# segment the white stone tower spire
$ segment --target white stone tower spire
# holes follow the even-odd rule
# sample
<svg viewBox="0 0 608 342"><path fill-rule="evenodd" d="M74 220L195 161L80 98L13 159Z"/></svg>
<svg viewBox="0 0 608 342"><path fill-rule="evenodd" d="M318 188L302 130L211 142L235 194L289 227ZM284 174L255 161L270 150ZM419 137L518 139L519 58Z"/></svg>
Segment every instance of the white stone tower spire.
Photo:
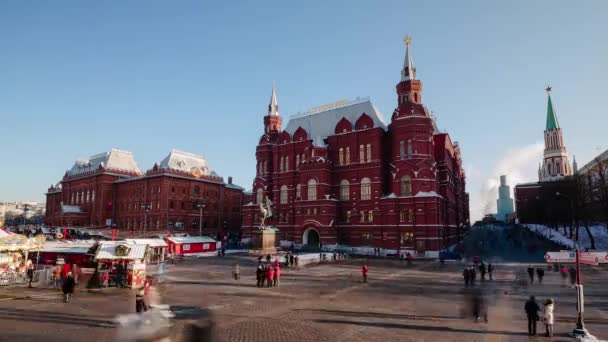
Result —
<svg viewBox="0 0 608 342"><path fill-rule="evenodd" d="M416 77L416 69L413 63L411 55L409 50L412 40L411 36L407 35L404 39L406 46L406 51L402 73L401 81L405 81L414 80Z"/></svg>
<svg viewBox="0 0 608 342"><path fill-rule="evenodd" d="M270 101L268 108L268 115L271 116L279 116L279 108L278 101L276 93L276 89L275 82L273 81L271 98Z"/></svg>

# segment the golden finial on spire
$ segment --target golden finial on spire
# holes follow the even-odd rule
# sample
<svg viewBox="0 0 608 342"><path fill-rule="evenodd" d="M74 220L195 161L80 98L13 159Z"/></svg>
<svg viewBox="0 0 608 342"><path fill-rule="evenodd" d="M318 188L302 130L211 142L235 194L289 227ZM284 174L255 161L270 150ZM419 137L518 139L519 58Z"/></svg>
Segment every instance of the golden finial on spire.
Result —
<svg viewBox="0 0 608 342"><path fill-rule="evenodd" d="M412 39L410 35L408 35L410 34L406 35L404 39L404 44L405 42L406 46L408 46L412 43Z"/></svg>

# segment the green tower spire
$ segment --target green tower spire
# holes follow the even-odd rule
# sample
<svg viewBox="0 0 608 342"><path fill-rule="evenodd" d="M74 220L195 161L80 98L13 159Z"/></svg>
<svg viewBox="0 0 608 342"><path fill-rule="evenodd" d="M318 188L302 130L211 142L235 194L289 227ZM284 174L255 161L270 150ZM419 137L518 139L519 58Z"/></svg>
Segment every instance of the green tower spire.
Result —
<svg viewBox="0 0 608 342"><path fill-rule="evenodd" d="M555 112L552 102L550 94L551 90L551 87L547 87L546 92L547 90L548 96L547 117L546 126L546 130L557 129L559 128L559 125Z"/></svg>

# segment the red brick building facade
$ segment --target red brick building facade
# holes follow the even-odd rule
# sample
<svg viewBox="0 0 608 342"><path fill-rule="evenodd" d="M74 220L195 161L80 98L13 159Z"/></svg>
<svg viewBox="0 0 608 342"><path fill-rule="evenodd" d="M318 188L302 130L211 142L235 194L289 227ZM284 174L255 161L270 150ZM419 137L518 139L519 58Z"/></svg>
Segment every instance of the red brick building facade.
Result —
<svg viewBox="0 0 608 342"><path fill-rule="evenodd" d="M264 132L256 149L257 164L251 201L243 206L243 234L247 237L260 226L259 203L267 197L272 201L273 216L268 222L280 230L279 236L283 242L314 247L337 244L360 247L375 247L387 250L407 249L431 255L456 243L469 223L468 195L465 191L465 176L462 166L461 153L457 143L452 142L448 134L438 132L434 120L422 102L422 82L417 79L408 44L401 79L397 86L397 105L388 124L369 99L358 99L315 108L305 114L292 117L283 130L276 92L273 87L268 113L264 118Z"/></svg>
<svg viewBox="0 0 608 342"><path fill-rule="evenodd" d="M188 153L174 150L162 161L144 174L140 170L131 153L114 149L109 152L96 155L84 161L77 161L58 184L48 189L47 198L46 225L55 226L94 227L98 228L114 226L119 229L142 233L145 225L146 232L170 230L175 231L191 231L198 234L200 225L204 234L214 237L231 233L238 234L241 223L242 188L233 184L230 176L227 184L215 172L211 171L202 157Z"/></svg>

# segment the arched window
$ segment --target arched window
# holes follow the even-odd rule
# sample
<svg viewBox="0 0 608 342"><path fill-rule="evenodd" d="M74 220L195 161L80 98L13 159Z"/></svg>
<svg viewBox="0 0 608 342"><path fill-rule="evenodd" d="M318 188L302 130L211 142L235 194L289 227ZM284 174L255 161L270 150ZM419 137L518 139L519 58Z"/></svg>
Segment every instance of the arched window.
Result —
<svg viewBox="0 0 608 342"><path fill-rule="evenodd" d="M200 187L198 186L194 186L194 187L193 191L195 196L199 196L200 194Z"/></svg>
<svg viewBox="0 0 608 342"><path fill-rule="evenodd" d="M556 175L562 174L561 173L560 163L559 160L556 160L555 165L555 171Z"/></svg>
<svg viewBox="0 0 608 342"><path fill-rule="evenodd" d="M296 155L296 170L299 166L300 162L300 155Z"/></svg>
<svg viewBox="0 0 608 342"><path fill-rule="evenodd" d="M404 175L406 176L402 176L400 180L400 186L401 196L411 196L411 180L410 176Z"/></svg>
<svg viewBox="0 0 608 342"><path fill-rule="evenodd" d="M368 163L371 162L372 159L371 144L367 144L366 152L367 156L367 161Z"/></svg>
<svg viewBox="0 0 608 342"><path fill-rule="evenodd" d="M411 159L412 157L412 141L410 138L407 143L408 144L407 147L407 159Z"/></svg>
<svg viewBox="0 0 608 342"><path fill-rule="evenodd" d="M95 190L92 190L92 192L91 199L94 204L95 201Z"/></svg>
<svg viewBox="0 0 608 342"><path fill-rule="evenodd" d="M285 171L289 171L289 156L286 156L285 159L285 167L284 165Z"/></svg>
<svg viewBox="0 0 608 342"><path fill-rule="evenodd" d="M282 157L280 157L280 163L279 168L280 172L283 172L284 170L284 158Z"/></svg>
<svg viewBox="0 0 608 342"><path fill-rule="evenodd" d="M404 160L405 158L405 146L404 141L401 140L399 143L399 158L400 160Z"/></svg>
<svg viewBox="0 0 608 342"><path fill-rule="evenodd" d="M345 200L349 200L349 184L348 180L345 179L340 182L340 200L347 201Z"/></svg>
<svg viewBox="0 0 608 342"><path fill-rule="evenodd" d="M282 185L280 189L280 203L283 204L287 204L288 200L288 189L286 185Z"/></svg>
<svg viewBox="0 0 608 342"><path fill-rule="evenodd" d="M310 200L316 200L317 198L317 184L316 180L312 179L310 179L307 184L307 199Z"/></svg>
<svg viewBox="0 0 608 342"><path fill-rule="evenodd" d="M264 161L264 173L267 173L268 171L268 161Z"/></svg>
<svg viewBox="0 0 608 342"><path fill-rule="evenodd" d="M297 184L296 189L296 199L301 199L301 185L299 184Z"/></svg>
<svg viewBox="0 0 608 342"><path fill-rule="evenodd" d="M365 161L365 156L364 145L360 145L359 152L359 159L360 163L366 162Z"/></svg>
<svg viewBox="0 0 608 342"><path fill-rule="evenodd" d="M345 165L349 165L350 163L350 148L348 145L345 150Z"/></svg>
<svg viewBox="0 0 608 342"><path fill-rule="evenodd" d="M305 155L306 154L302 153L301 158L301 163L304 163L305 161Z"/></svg>
<svg viewBox="0 0 608 342"><path fill-rule="evenodd" d="M339 148L339 161L338 165L344 165L344 150L343 148Z"/></svg>
<svg viewBox="0 0 608 342"><path fill-rule="evenodd" d="M261 187L256 190L256 204L259 204L263 202L263 189Z"/></svg>
<svg viewBox="0 0 608 342"><path fill-rule="evenodd" d="M361 200L370 200L371 198L371 182L369 178L363 178L361 181Z"/></svg>

